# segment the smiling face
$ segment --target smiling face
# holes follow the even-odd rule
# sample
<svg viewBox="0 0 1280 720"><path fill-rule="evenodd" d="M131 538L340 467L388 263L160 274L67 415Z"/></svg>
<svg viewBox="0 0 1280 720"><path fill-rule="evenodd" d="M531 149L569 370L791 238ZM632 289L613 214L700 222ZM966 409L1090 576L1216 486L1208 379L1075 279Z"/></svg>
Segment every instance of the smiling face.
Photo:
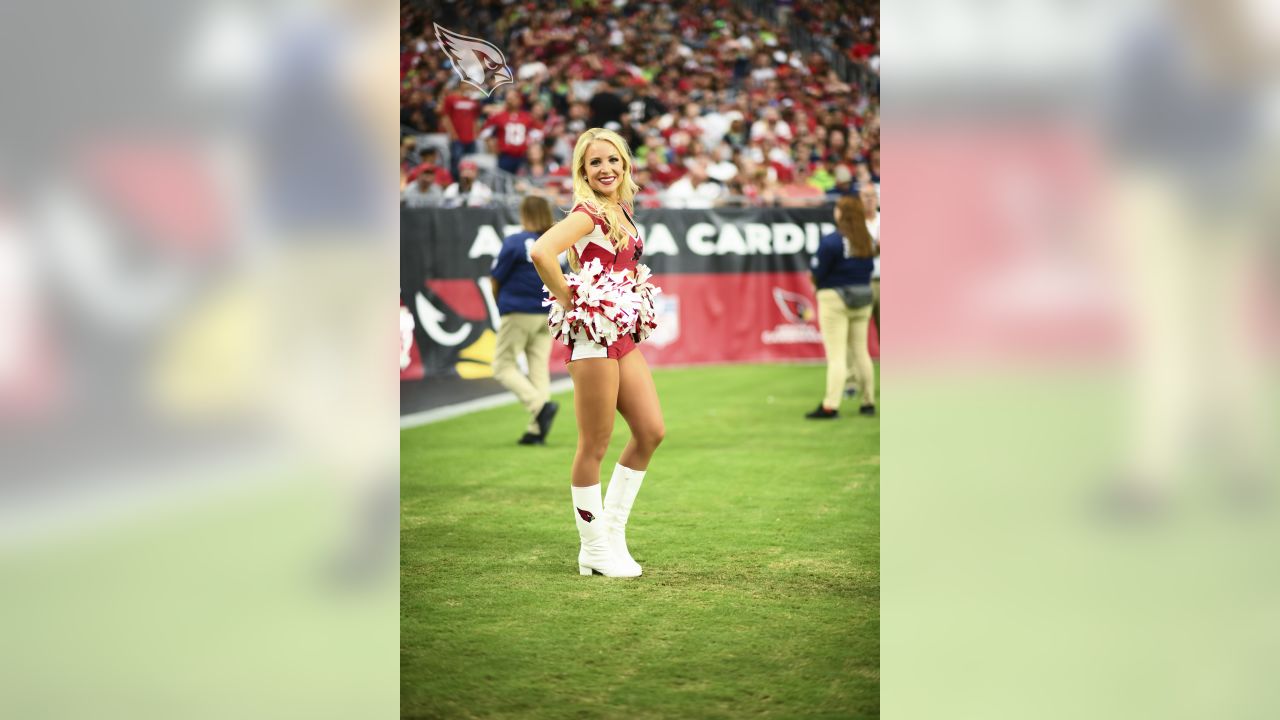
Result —
<svg viewBox="0 0 1280 720"><path fill-rule="evenodd" d="M618 188L622 181L625 170L625 165L621 154L612 143L602 140L595 140L588 146L585 156L585 172L590 187L598 193L607 197L616 197Z"/></svg>

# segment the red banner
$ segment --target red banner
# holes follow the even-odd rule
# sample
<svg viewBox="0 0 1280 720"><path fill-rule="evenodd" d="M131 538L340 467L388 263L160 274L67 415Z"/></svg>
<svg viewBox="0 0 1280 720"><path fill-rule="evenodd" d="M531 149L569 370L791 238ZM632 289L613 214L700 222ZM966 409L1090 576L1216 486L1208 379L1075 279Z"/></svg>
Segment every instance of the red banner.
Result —
<svg viewBox="0 0 1280 720"><path fill-rule="evenodd" d="M726 362L821 359L824 354L816 316L816 306L808 274L791 273L692 274L669 274L656 277L655 282L663 291L656 297L659 312L658 331L641 346L648 361L654 365L675 365ZM567 349L561 347L553 357L561 363L568 357Z"/></svg>
<svg viewBox="0 0 1280 720"><path fill-rule="evenodd" d="M640 348L654 366L734 362L821 360L824 356L815 298L807 268L809 255L821 234L833 230L820 211L789 210L724 212L663 210L639 216L641 232L646 234L646 261L653 269L657 287L658 329ZM409 365L401 372L402 381L445 372L465 378L490 377L498 318L486 275L495 241L510 230L508 218L483 216L501 211L434 211L402 219L402 231L418 237L402 237L402 300L416 318L415 345ZM563 369L569 350L559 344L552 353L552 369ZM880 354L874 325L868 342L874 358Z"/></svg>

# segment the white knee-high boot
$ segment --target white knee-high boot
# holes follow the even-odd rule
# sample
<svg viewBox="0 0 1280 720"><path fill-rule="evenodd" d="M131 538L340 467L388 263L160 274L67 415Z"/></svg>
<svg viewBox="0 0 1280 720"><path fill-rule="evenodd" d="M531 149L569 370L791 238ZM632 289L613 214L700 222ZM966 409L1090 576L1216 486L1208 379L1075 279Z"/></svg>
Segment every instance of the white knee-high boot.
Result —
<svg viewBox="0 0 1280 720"><path fill-rule="evenodd" d="M615 468L606 494L604 504L605 514L608 519L609 540L612 551L618 559L621 566L639 575L642 567L631 557L626 543L625 530L631 510L645 475L645 471L637 471L618 464Z"/></svg>
<svg viewBox="0 0 1280 720"><path fill-rule="evenodd" d="M571 487L574 505L574 515L581 541L578 563L580 575L591 575L594 571L606 576L615 577L633 577L639 575L638 568L634 570L620 562L611 549L609 538L608 519L602 508L600 484L587 487Z"/></svg>

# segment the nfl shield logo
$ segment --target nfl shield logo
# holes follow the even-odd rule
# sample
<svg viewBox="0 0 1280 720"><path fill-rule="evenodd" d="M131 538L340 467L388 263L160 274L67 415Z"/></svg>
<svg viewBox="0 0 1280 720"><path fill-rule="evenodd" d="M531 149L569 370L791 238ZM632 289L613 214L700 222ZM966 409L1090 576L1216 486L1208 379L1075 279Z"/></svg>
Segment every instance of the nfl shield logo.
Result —
<svg viewBox="0 0 1280 720"><path fill-rule="evenodd" d="M657 327L646 341L660 347L664 347L676 341L679 336L679 297L665 294L654 297Z"/></svg>

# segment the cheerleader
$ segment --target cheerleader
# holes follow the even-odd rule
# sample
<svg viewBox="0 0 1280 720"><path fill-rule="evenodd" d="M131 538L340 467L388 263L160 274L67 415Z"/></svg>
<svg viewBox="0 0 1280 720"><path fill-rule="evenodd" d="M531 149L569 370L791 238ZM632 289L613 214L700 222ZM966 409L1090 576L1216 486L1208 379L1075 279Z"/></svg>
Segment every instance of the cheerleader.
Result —
<svg viewBox="0 0 1280 720"><path fill-rule="evenodd" d="M625 527L651 458L666 432L652 373L637 345L655 329L653 296L659 291L649 281L649 269L639 262L644 245L630 212L638 189L632 178L632 158L625 140L613 131L594 127L579 136L572 158L574 205L568 216L543 234L531 249L531 259L548 290L549 322L553 336L571 348L568 370L573 382L579 439L570 477L575 520L580 536L579 573L632 578L642 573L626 547ZM621 413L631 432L602 501L599 471L613 432L615 413ZM572 274L564 275L557 261L558 255L568 250Z"/></svg>

